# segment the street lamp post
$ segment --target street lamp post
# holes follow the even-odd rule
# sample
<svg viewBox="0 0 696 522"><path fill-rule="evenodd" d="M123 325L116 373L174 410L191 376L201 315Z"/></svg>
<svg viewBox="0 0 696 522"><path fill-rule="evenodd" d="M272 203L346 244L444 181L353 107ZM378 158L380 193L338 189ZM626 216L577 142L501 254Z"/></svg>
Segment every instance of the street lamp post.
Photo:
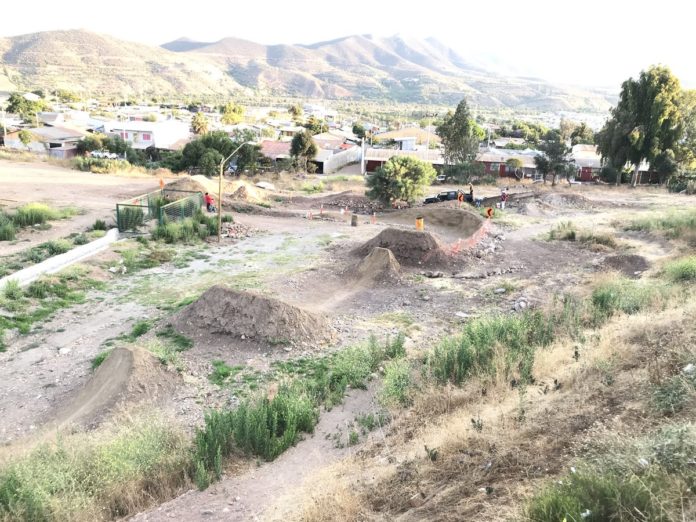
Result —
<svg viewBox="0 0 696 522"><path fill-rule="evenodd" d="M233 157L243 146L252 143L250 142L245 142L240 145L226 158L222 160L220 164L219 177L218 204L218 243L222 242L221 241L221 234L222 212L222 188L223 172L225 163Z"/></svg>

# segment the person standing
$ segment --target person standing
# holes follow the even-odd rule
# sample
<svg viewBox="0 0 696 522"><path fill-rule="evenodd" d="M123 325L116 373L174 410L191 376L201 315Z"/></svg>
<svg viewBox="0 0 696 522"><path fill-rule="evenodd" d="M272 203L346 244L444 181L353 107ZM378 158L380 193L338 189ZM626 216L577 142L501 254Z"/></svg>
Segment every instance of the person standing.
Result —
<svg viewBox="0 0 696 522"><path fill-rule="evenodd" d="M503 191L500 198L500 206L501 210L504 210L505 206L506 203L508 199L508 195L506 190L503 190Z"/></svg>

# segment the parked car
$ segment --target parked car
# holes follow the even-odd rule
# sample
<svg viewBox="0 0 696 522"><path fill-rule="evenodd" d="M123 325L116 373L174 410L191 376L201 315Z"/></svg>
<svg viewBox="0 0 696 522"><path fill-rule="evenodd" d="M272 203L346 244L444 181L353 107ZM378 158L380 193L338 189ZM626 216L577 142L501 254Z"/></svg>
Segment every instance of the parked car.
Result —
<svg viewBox="0 0 696 522"><path fill-rule="evenodd" d="M450 191L446 191L440 192L437 196L439 200L439 201L443 201L456 200L458 195L458 191L454 190Z"/></svg>
<svg viewBox="0 0 696 522"><path fill-rule="evenodd" d="M439 195L429 195L424 199L424 203L427 204L432 203L436 203L441 201L438 196Z"/></svg>
<svg viewBox="0 0 696 522"><path fill-rule="evenodd" d="M440 183L444 183L446 180L446 176L443 174L436 176L436 181Z"/></svg>

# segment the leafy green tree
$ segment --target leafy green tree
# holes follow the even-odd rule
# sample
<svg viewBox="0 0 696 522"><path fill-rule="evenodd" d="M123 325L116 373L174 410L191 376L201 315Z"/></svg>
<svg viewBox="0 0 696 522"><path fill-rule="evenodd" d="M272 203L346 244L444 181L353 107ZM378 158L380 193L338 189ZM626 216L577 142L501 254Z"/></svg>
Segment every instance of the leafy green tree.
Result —
<svg viewBox="0 0 696 522"><path fill-rule="evenodd" d="M319 134L323 132L325 128L328 129L326 124L323 120L313 117L315 116L310 116L306 123L303 126L310 131L311 135Z"/></svg>
<svg viewBox="0 0 696 522"><path fill-rule="evenodd" d="M436 171L430 164L408 156L395 156L390 159L371 176L367 180L368 190L365 194L371 199L378 200L387 206L398 199L411 203L418 197L423 195L425 188L433 182L436 176Z"/></svg>
<svg viewBox="0 0 696 522"><path fill-rule="evenodd" d="M112 135L114 136L109 136L103 139L103 147L112 153L120 155L125 155L131 147L129 143L124 140L124 139L117 135Z"/></svg>
<svg viewBox="0 0 696 522"><path fill-rule="evenodd" d="M484 132L471 117L466 100L462 99L458 105L454 113L448 113L441 125L437 127L436 132L441 139L444 150L444 158L446 163L451 165L466 162L472 160L475 156L478 150L479 142L484 138Z"/></svg>
<svg viewBox="0 0 696 522"><path fill-rule="evenodd" d="M313 140L312 135L308 130L296 133L293 138L291 144L290 152L294 160L295 166L298 170L307 171L309 161L315 157L318 151L317 147Z"/></svg>
<svg viewBox="0 0 696 522"><path fill-rule="evenodd" d="M679 80L665 66L652 66L646 71L641 71L638 80L630 78L623 83L619 101L616 107L611 110L611 116L597 138L600 153L611 166L617 167L619 161L630 162L634 168L631 184L635 187L638 182L640 164L644 161L652 163L658 156L676 148L682 135L682 118L679 105L681 94Z"/></svg>
<svg viewBox="0 0 696 522"><path fill-rule="evenodd" d="M248 170L252 175L256 174L259 165L260 153L260 148L258 145L250 144L244 144L239 150L237 157L237 171L239 174Z"/></svg>
<svg viewBox="0 0 696 522"><path fill-rule="evenodd" d="M53 94L63 103L74 103L80 101L80 97L77 93L64 89L57 89Z"/></svg>
<svg viewBox="0 0 696 522"><path fill-rule="evenodd" d="M15 92L10 95L7 104L6 111L10 113L19 115L26 121L31 121L37 113L46 110L46 104L44 100L40 99L36 101L28 100L22 94Z"/></svg>
<svg viewBox="0 0 696 522"><path fill-rule="evenodd" d="M676 160L681 167L686 170L696 170L696 90L686 90L682 92L680 99L680 110L682 115L683 125L683 136L675 151Z"/></svg>
<svg viewBox="0 0 696 522"><path fill-rule="evenodd" d="M573 130L570 136L571 144L573 146L580 144L595 144L595 137L594 133L590 127L589 127L583 122Z"/></svg>
<svg viewBox="0 0 696 522"><path fill-rule="evenodd" d="M196 112L192 119L191 125L191 129L194 134L198 135L202 135L207 133L209 128L209 124L208 120L205 115L201 112Z"/></svg>
<svg viewBox="0 0 696 522"><path fill-rule="evenodd" d="M366 135L366 132L364 127L359 123L354 123L352 127L352 131L355 136L359 138L364 139Z"/></svg>
<svg viewBox="0 0 696 522"><path fill-rule="evenodd" d="M547 175L551 172L551 164L549 160L546 156L536 155L534 159L537 172L542 175L544 184L546 184L547 179Z"/></svg>
<svg viewBox="0 0 696 522"><path fill-rule="evenodd" d="M485 174L485 167L481 162L471 161L470 162L462 163L445 167L443 172L447 179L452 179L455 183L464 184L470 183L474 180L483 177Z"/></svg>
<svg viewBox="0 0 696 522"><path fill-rule="evenodd" d="M555 186L559 176L564 176L568 178L575 173L575 169L568 158L571 151L562 137L559 131L549 131L546 136L546 140L539 145L539 149L544 152L548 162L548 173L552 173L552 186ZM539 163L537 163L537 169L539 169Z"/></svg>
<svg viewBox="0 0 696 522"><path fill-rule="evenodd" d="M217 150L211 149L207 149L201 158L198 165L201 169L203 173L208 176L214 176L219 173L220 165L224 158Z"/></svg>
<svg viewBox="0 0 696 522"><path fill-rule="evenodd" d="M226 125L233 125L239 123L243 120L244 111L244 107L233 102L229 102L221 108L222 117L221 118L221 122Z"/></svg>
<svg viewBox="0 0 696 522"><path fill-rule="evenodd" d="M97 150L102 150L104 147L104 140L107 138L105 134L95 133L93 134L89 134L79 141L76 146L77 152L82 155Z"/></svg>
<svg viewBox="0 0 696 522"><path fill-rule="evenodd" d="M516 177L520 180L522 176L518 175L522 168L523 164L521 160L517 158L511 158L506 161L507 169L514 171Z"/></svg>
<svg viewBox="0 0 696 522"><path fill-rule="evenodd" d="M559 130L561 137L564 141L570 140L573 133L579 126L578 122L564 118L561 118L559 126Z"/></svg>
<svg viewBox="0 0 696 522"><path fill-rule="evenodd" d="M34 139L34 138L33 134L29 131L25 129L23 129L19 131L18 136L19 139L22 144L28 147L28 146Z"/></svg>
<svg viewBox="0 0 696 522"><path fill-rule="evenodd" d="M303 115L303 111L302 106L298 104L295 104L288 108L288 113L295 119L299 118Z"/></svg>

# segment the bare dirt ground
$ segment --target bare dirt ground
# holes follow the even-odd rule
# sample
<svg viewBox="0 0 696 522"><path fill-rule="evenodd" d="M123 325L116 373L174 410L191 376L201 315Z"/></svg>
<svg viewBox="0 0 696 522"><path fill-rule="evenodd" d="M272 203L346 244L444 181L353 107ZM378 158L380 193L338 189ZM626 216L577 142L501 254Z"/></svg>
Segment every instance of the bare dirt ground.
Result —
<svg viewBox="0 0 696 522"><path fill-rule="evenodd" d="M71 170L47 164L5 161L0 161L0 207L11 210L26 203L35 202L43 202L57 208L72 207L78 208L81 213L70 219L51 222L51 228L47 230L28 230L19 232L17 242L0 244L0 255L11 254L43 242L64 237L73 232L84 231L98 219L114 222L115 203L158 188L158 180L151 177L130 177L95 174Z"/></svg>
<svg viewBox="0 0 696 522"><path fill-rule="evenodd" d="M538 186L536 196L510 204L508 211L488 225L478 242L455 253L452 264L441 268L399 266L398 276L376 281L350 276L360 257L350 253L393 224L408 228L414 212L378 214L376 224L361 215L358 227L350 227L349 216L334 212L325 219L306 220L305 212L319 200L302 196L262 214L235 214L235 219L255 230L251 237L179 249L176 259L157 267L124 274L105 272L106 289L89 292L86 303L62 310L25 335L12 333L0 358L0 442L11 443L38 432L58 418L94 378L90 363L110 339L129 332L136 320L149 319L156 328L136 341L143 347L156 340L156 332L170 323L173 306L185 299L195 299L212 286L222 284L238 291L252 291L325 316L337 337L331 347L307 341L297 346L270 346L227 335L190 334L195 346L181 354L181 379L158 407L191 429L200 424L206 408L234 405L239 397L208 382L213 359L263 372L273 361L318 354L365 340L372 332L382 337L405 330L408 344L426 344L455 331L469 318L492 312L508 312L534 306L582 283L607 264L633 272L650 270L652 264L670 254L669 245L649 235L619 232L620 246L614 250L591 249L577 243L544 240L545 233L562 221L572 221L580 228L599 230L644 212L696 204L696 198L670 195L660 190L560 186L555 190ZM352 392L343 405L323 414L315 433L271 463L256 468L236 470L204 493L192 492L138 516L135 520L246 520L281 517L280 511L267 510L268 498L288 494L305 479L353 450L336 448L327 437L362 412L374 410L374 390ZM92 213L69 221L59 234L57 225L39 239L18 243L22 248L51 237L61 237L111 212L116 201L157 187L154 180L86 174L39 165L2 162L0 168L3 204L14 205L42 199L55 206L76 205ZM111 251L88 262L101 271L117 263L120 249L136 247L133 242L114 245ZM433 233L438 234L437 205L430 208ZM439 231L452 241L451 227ZM623 260L604 262L609 256L624 256ZM95 424L92 410L84 424ZM358 193L352 201L364 201ZM113 408L110 402L98 408ZM294 213L282 214L289 206Z"/></svg>

